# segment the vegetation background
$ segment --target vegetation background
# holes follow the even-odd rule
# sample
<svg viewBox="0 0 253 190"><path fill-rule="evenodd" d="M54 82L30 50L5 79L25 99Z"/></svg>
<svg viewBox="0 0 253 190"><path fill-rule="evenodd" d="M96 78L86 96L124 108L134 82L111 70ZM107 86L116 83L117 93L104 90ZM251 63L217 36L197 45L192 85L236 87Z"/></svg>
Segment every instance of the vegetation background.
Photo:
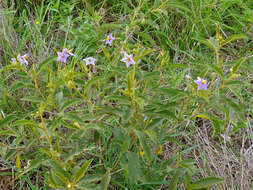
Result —
<svg viewBox="0 0 253 190"><path fill-rule="evenodd" d="M30 189L34 190L63 189L162 189L233 189L248 190L253 189L253 128L252 124L253 92L253 0L76 0L0 0L0 7L0 148L0 189ZM74 57L69 57L67 63L56 62L57 54L65 48L73 49ZM136 64L128 67L122 62L121 50L133 55ZM205 79L208 85L208 91L198 91L194 81L198 76ZM28 53L28 65L12 62L11 58ZM97 59L95 66L86 66L82 59L91 56ZM115 38L112 46L106 45L104 41L111 32Z"/></svg>

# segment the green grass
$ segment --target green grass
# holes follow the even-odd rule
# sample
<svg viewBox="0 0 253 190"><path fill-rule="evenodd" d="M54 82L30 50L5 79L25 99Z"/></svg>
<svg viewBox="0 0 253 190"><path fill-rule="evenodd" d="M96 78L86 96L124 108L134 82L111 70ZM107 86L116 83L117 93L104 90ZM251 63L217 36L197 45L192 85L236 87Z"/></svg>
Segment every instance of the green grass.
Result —
<svg viewBox="0 0 253 190"><path fill-rule="evenodd" d="M252 115L253 25L253 3L249 0L179 0L152 0L132 1L107 0L101 1L13 0L4 0L0 7L0 64L0 168L7 172L2 175L0 187L4 189L10 175L12 189L98 189L184 189L191 190L200 188L219 189L250 189L252 185L252 148L253 140ZM68 57L67 63L56 62L57 54L65 48L73 49L74 57ZM122 61L122 50L132 55L137 64L127 67ZM198 91L194 81L198 76L207 80L208 91ZM11 62L11 58L29 53L28 66ZM112 47L105 44L104 40L110 32L116 38ZM97 59L95 66L86 66L83 59L90 56Z"/></svg>

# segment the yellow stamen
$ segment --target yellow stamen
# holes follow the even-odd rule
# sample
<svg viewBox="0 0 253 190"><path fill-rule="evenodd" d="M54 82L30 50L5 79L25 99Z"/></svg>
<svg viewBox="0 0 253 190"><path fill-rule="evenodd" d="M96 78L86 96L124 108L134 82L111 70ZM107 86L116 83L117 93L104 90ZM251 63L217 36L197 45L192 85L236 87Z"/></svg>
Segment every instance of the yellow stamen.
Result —
<svg viewBox="0 0 253 190"><path fill-rule="evenodd" d="M64 55L61 55L62 58L64 58Z"/></svg>
<svg viewBox="0 0 253 190"><path fill-rule="evenodd" d="M106 41L109 41L110 39L111 38L106 38Z"/></svg>
<svg viewBox="0 0 253 190"><path fill-rule="evenodd" d="M205 84L207 82L204 80L200 83Z"/></svg>
<svg viewBox="0 0 253 190"><path fill-rule="evenodd" d="M27 56L25 56L25 58L27 61L29 57Z"/></svg>
<svg viewBox="0 0 253 190"><path fill-rule="evenodd" d="M126 61L128 62L132 61L131 60L130 56L129 59L128 57Z"/></svg>
<svg viewBox="0 0 253 190"><path fill-rule="evenodd" d="M72 52L72 49L70 49L69 52Z"/></svg>

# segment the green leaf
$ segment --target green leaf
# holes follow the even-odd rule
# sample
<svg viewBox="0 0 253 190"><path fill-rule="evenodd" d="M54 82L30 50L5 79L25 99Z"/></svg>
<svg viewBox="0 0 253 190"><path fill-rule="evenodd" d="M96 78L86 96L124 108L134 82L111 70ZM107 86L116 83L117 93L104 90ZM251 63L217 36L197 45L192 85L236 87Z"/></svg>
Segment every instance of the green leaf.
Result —
<svg viewBox="0 0 253 190"><path fill-rule="evenodd" d="M241 108L242 107L238 107L240 106L236 104L233 99L228 98L224 96L222 96L221 101L222 99L224 103L225 102L230 108L232 108L233 111L238 115L240 119L245 120L245 116Z"/></svg>
<svg viewBox="0 0 253 190"><path fill-rule="evenodd" d="M141 170L140 167L139 159L136 153L130 152L128 152L127 155L128 159L127 170L129 180L131 184L135 184L137 181L142 179L142 175L143 175Z"/></svg>
<svg viewBox="0 0 253 190"><path fill-rule="evenodd" d="M219 46L218 42L216 38L212 37L212 38L206 40L206 39L193 38L196 40L203 44L204 44L216 52L220 51L219 50Z"/></svg>
<svg viewBox="0 0 253 190"><path fill-rule="evenodd" d="M37 73L40 73L42 69L48 65L48 64L56 59L56 56L52 56L48 58L41 62L39 65Z"/></svg>
<svg viewBox="0 0 253 190"><path fill-rule="evenodd" d="M227 38L224 40L223 40L221 44L222 44L222 46L232 41L240 39L244 39L248 37L244 34L235 34L237 35L232 35Z"/></svg>
<svg viewBox="0 0 253 190"><path fill-rule="evenodd" d="M147 138L146 138L145 134L138 130L134 130L135 133L138 137L141 145L144 151L144 155L148 158L149 161L152 161L152 154L151 149L147 142Z"/></svg>
<svg viewBox="0 0 253 190"><path fill-rule="evenodd" d="M111 179L111 175L109 174L105 174L102 178L100 185L101 190L108 190L108 187Z"/></svg>
<svg viewBox="0 0 253 190"><path fill-rule="evenodd" d="M27 168L21 173L20 173L19 177L24 175L26 173L32 170L33 169L37 168L42 164L48 160L48 159L43 157L39 157L35 159L33 159L31 160L28 168Z"/></svg>
<svg viewBox="0 0 253 190"><path fill-rule="evenodd" d="M32 88L33 88L33 85L32 84L28 85L30 84L26 84L22 82L18 81L18 82L13 83L10 88L9 93L11 93L16 92L14 91L21 89L29 87L28 86Z"/></svg>
<svg viewBox="0 0 253 190"><path fill-rule="evenodd" d="M44 99L40 97L25 97L20 100L32 102L35 103L44 103Z"/></svg>
<svg viewBox="0 0 253 190"><path fill-rule="evenodd" d="M102 46L102 49L105 56L109 62L111 61L110 58L110 54L108 50L105 46Z"/></svg>
<svg viewBox="0 0 253 190"><path fill-rule="evenodd" d="M241 57L233 67L232 70L232 74L235 74L237 72L241 65L246 59L247 58L243 57L242 58Z"/></svg>
<svg viewBox="0 0 253 190"><path fill-rule="evenodd" d="M219 119L215 116L210 116L211 121L213 125L214 129L212 137L214 138L215 137L219 134L222 128L222 125L223 121Z"/></svg>
<svg viewBox="0 0 253 190"><path fill-rule="evenodd" d="M58 178L65 184L69 184L70 182L70 176L71 178L70 174L63 169L62 166L61 166L56 162L52 160L49 160L49 163L53 169L53 171Z"/></svg>
<svg viewBox="0 0 253 190"><path fill-rule="evenodd" d="M0 131L0 136L4 135L13 136L17 136L17 135L16 131L10 130L2 130L4 131Z"/></svg>
<svg viewBox="0 0 253 190"><path fill-rule="evenodd" d="M61 105L60 109L60 113L61 112L65 111L65 109L69 108L69 107L74 105L77 104L81 103L81 100L79 99L71 99L66 101Z"/></svg>
<svg viewBox="0 0 253 190"><path fill-rule="evenodd" d="M0 127L1 127L9 123L15 119L16 117L13 115L8 115L8 116L1 120L0 123Z"/></svg>
<svg viewBox="0 0 253 190"><path fill-rule="evenodd" d="M207 177L209 178L202 179L191 184L188 188L191 190L204 188L208 188L208 187L222 183L223 183L224 180L220 178L212 177Z"/></svg>
<svg viewBox="0 0 253 190"><path fill-rule="evenodd" d="M177 89L169 88L161 87L163 88L154 89L155 91L159 91L160 93L165 94L169 96L175 96L179 95L181 96L189 94L185 91Z"/></svg>
<svg viewBox="0 0 253 190"><path fill-rule="evenodd" d="M155 129L160 126L161 126L164 120L164 118L156 118L152 120L152 122L148 125L146 129L150 129L151 130Z"/></svg>
<svg viewBox="0 0 253 190"><path fill-rule="evenodd" d="M220 68L216 65L212 64L208 64L209 67L220 76L222 80L224 79L224 75L222 69Z"/></svg>
<svg viewBox="0 0 253 190"><path fill-rule="evenodd" d="M84 176L86 171L87 171L87 169L93 160L89 160L87 161L82 165L80 169L78 169L74 175L73 179L73 183L74 185Z"/></svg>
<svg viewBox="0 0 253 190"><path fill-rule="evenodd" d="M12 125L13 126L24 126L28 125L37 126L38 124L33 121L27 120L17 120L19 121L15 121Z"/></svg>
<svg viewBox="0 0 253 190"><path fill-rule="evenodd" d="M179 169L175 174L174 174L168 189L171 190L177 190L177 184L179 179L180 173Z"/></svg>
<svg viewBox="0 0 253 190"><path fill-rule="evenodd" d="M141 37L142 37L142 41L145 41L149 43L146 45L150 45L149 44L153 46L156 46L156 42L153 40L151 36L143 32L141 32L135 31L135 34Z"/></svg>
<svg viewBox="0 0 253 190"><path fill-rule="evenodd" d="M98 76L94 77L90 80L87 82L83 88L83 90L84 92L88 90L91 86L91 85L95 84L100 81L104 79L104 76Z"/></svg>

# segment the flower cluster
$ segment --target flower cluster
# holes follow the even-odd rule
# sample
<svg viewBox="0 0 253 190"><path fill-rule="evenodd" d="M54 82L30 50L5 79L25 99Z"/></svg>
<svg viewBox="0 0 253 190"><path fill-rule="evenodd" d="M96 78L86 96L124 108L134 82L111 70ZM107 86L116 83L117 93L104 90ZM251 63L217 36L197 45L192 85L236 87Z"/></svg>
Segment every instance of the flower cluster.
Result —
<svg viewBox="0 0 253 190"><path fill-rule="evenodd" d="M29 58L28 54L24 54L22 57L19 53L17 57L18 58L11 58L11 61L15 64L17 64L18 61L21 65L28 65L28 58Z"/></svg>

